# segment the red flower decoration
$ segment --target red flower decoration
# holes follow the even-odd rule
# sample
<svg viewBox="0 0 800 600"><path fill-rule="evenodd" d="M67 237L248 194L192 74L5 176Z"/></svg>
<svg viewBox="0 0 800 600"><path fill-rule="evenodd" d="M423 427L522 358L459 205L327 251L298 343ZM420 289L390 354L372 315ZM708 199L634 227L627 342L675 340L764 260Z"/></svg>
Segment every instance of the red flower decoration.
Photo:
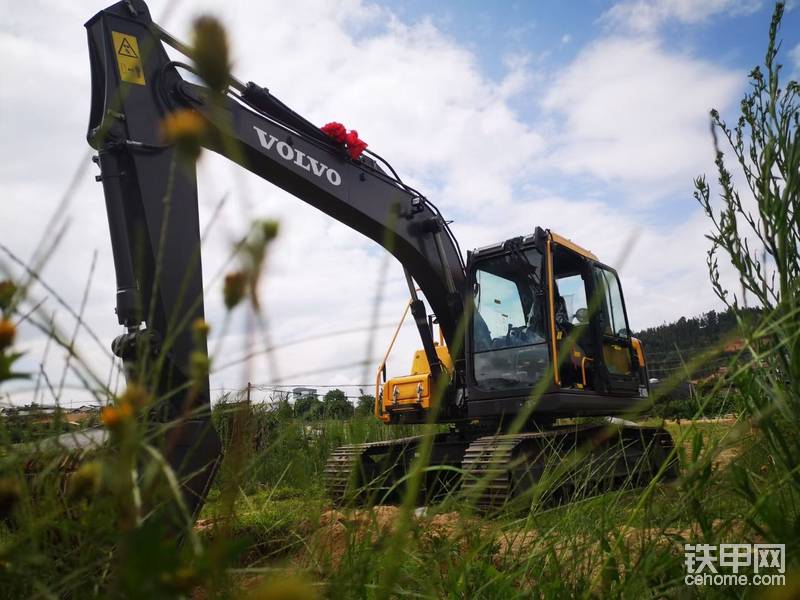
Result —
<svg viewBox="0 0 800 600"><path fill-rule="evenodd" d="M346 128L340 123L336 122L330 122L321 128L321 131L330 137L335 141L339 143L346 143L347 132Z"/></svg>
<svg viewBox="0 0 800 600"><path fill-rule="evenodd" d="M347 152L351 159L356 160L369 145L359 138L356 130L347 131L345 127L341 123L335 122L331 122L322 127L321 131L333 139L335 142L346 145Z"/></svg>
<svg viewBox="0 0 800 600"><path fill-rule="evenodd" d="M351 130L346 136L347 151L351 159L356 160L363 152L367 147L369 145L359 138L356 130Z"/></svg>

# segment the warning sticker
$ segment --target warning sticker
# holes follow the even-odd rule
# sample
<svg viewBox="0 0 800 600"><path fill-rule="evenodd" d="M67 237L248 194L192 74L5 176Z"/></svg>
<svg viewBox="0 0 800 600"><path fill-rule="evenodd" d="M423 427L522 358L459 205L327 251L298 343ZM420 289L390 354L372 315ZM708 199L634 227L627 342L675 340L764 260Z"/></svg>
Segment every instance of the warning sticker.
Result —
<svg viewBox="0 0 800 600"><path fill-rule="evenodd" d="M141 85L145 85L145 80L143 66L139 51L138 42L135 36L112 31L112 39L114 46L121 80L127 82Z"/></svg>

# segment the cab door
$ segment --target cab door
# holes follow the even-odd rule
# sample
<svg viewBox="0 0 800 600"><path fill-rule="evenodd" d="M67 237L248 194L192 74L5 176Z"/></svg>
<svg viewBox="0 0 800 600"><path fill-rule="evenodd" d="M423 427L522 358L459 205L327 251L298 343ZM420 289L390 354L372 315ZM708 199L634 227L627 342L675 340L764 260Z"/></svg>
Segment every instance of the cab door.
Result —
<svg viewBox="0 0 800 600"><path fill-rule="evenodd" d="M637 395L639 391L639 364L635 358L622 290L617 273L610 268L596 262L592 267L592 310L596 339L598 343L598 358L602 359L596 362L598 391L614 394L627 395Z"/></svg>

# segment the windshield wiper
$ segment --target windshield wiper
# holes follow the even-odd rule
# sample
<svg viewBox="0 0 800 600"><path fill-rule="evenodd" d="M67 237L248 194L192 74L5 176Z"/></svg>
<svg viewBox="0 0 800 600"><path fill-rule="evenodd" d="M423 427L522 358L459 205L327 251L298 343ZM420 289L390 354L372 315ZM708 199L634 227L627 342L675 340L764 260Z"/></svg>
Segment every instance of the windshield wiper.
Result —
<svg viewBox="0 0 800 600"><path fill-rule="evenodd" d="M511 246L511 253L523 262L529 267L529 270L525 273L527 277L537 289L541 289L541 280L538 273L538 269L532 264L526 254L518 246Z"/></svg>

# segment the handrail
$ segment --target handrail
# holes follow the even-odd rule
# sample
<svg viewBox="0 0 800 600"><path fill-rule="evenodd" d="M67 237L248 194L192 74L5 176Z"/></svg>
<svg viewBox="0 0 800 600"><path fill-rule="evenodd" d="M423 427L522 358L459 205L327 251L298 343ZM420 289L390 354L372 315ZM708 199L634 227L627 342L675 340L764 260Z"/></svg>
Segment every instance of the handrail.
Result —
<svg viewBox="0 0 800 600"><path fill-rule="evenodd" d="M405 319L409 311L413 299L410 298L406 304L400 320L396 328L389 345L376 373L375 396L376 407L374 412L376 416L380 417L382 413L382 403L380 393L381 383L382 385L381 376L383 374L385 379L385 369L386 363L395 343Z"/></svg>
<svg viewBox="0 0 800 600"><path fill-rule="evenodd" d="M594 361L594 359L586 356L583 356L581 360L582 383L584 387L587 385L586 372L586 361Z"/></svg>

